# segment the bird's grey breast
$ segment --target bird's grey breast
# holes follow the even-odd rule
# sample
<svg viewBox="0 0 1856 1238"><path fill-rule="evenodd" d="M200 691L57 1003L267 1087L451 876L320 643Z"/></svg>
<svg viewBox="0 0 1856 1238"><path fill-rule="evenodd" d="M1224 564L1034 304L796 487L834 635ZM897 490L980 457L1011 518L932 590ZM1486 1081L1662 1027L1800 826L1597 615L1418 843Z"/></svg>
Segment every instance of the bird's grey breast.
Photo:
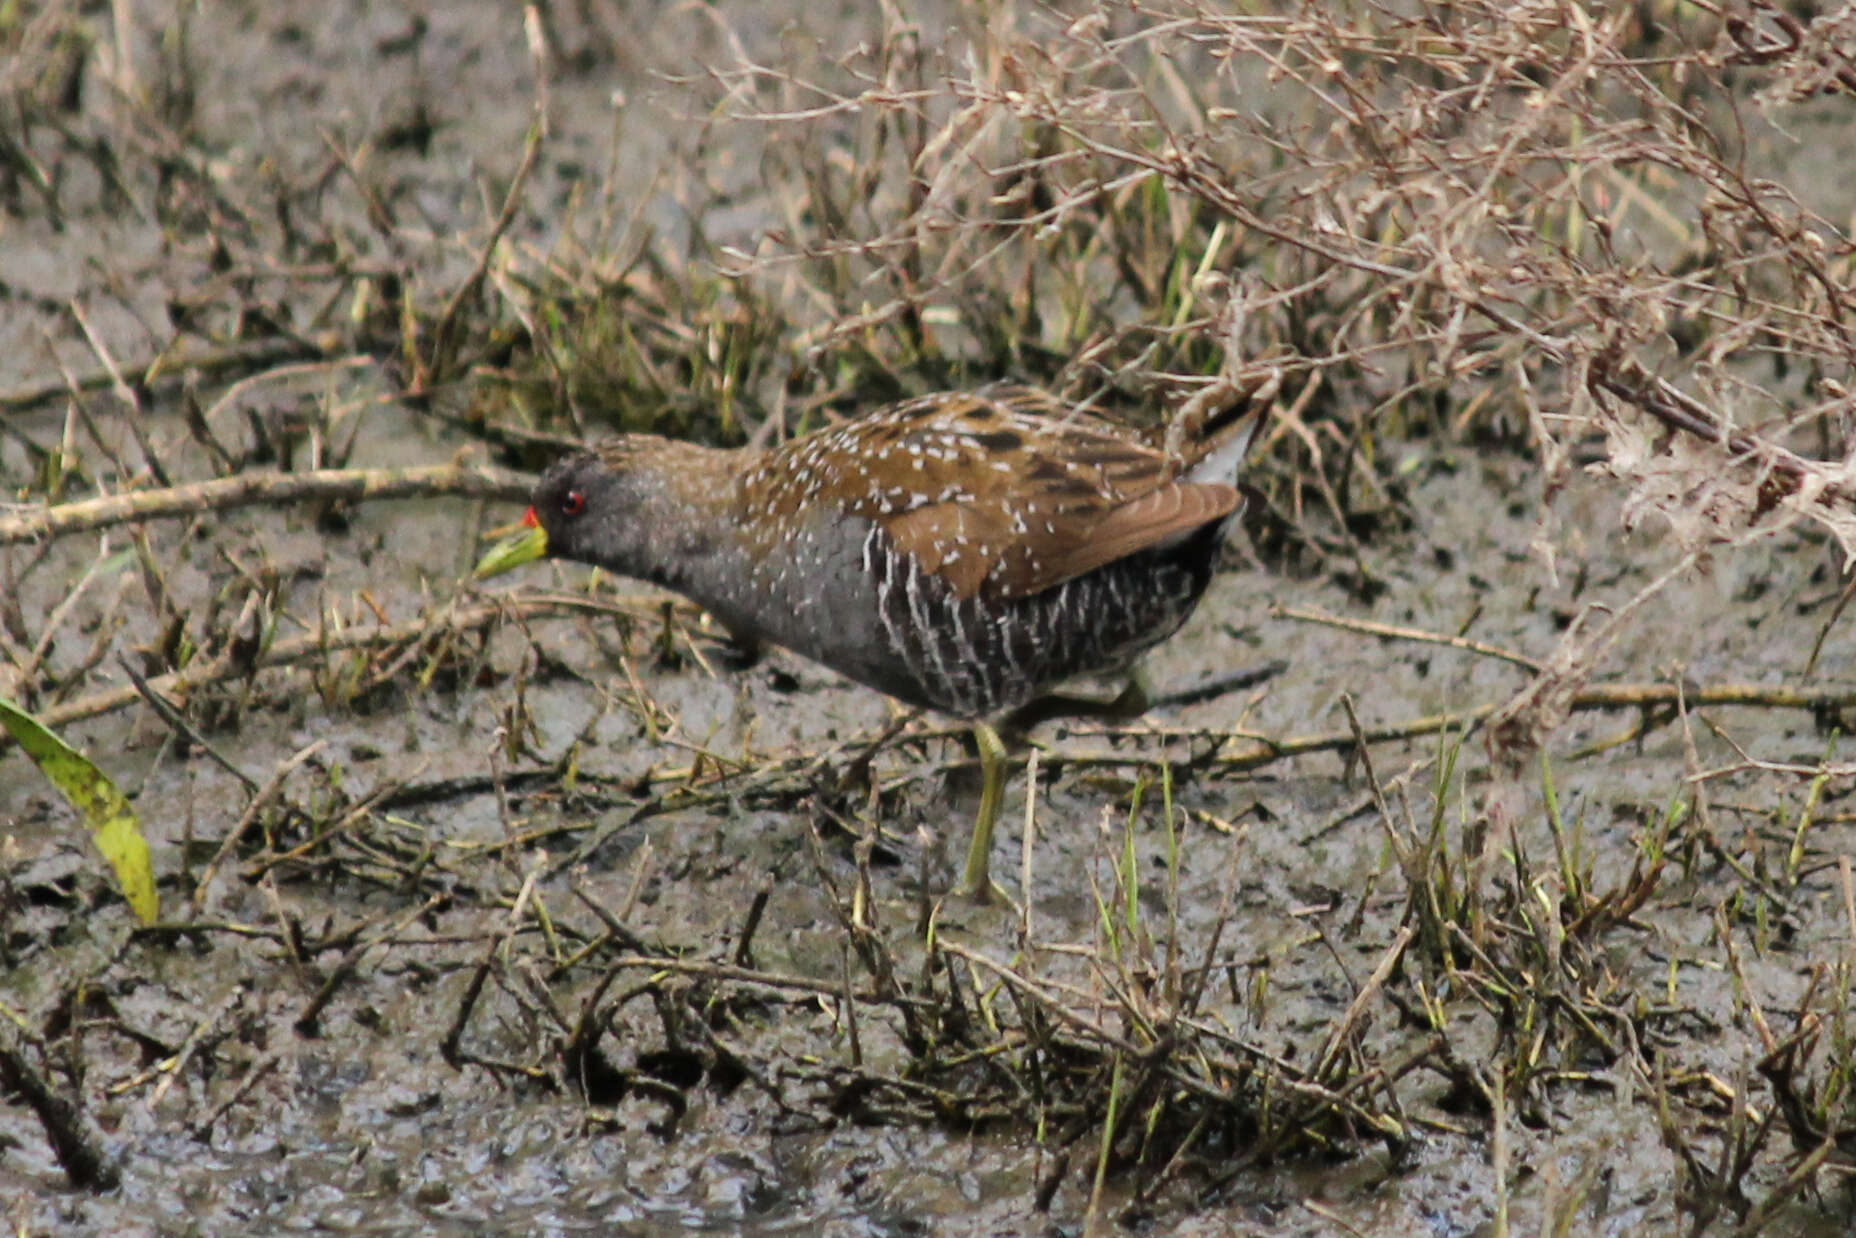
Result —
<svg viewBox="0 0 1856 1238"><path fill-rule="evenodd" d="M798 520L734 581L721 582L713 597L698 599L734 631L775 643L878 689L911 700L915 695L895 677L899 667L880 627L877 593L880 574L869 560L882 535L871 521L838 513Z"/></svg>

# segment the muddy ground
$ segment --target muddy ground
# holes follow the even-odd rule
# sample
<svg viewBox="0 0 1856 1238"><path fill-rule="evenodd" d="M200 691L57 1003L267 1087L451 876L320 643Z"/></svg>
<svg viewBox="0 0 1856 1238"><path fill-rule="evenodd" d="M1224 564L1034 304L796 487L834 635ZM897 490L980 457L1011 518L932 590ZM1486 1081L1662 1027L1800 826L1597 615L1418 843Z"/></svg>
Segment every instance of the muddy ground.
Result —
<svg viewBox="0 0 1856 1238"><path fill-rule="evenodd" d="M63 804L16 748L0 749L4 1005L20 1052L80 1106L120 1178L111 1190L72 1187L37 1117L16 1093L0 1109L0 1209L17 1232L1065 1234L1103 1232L1432 1235L1673 1232L1693 1224L1801 1235L1849 1231L1843 998L1856 928L1846 857L1856 848L1840 693L1856 693L1837 547L1807 525L1717 553L1646 600L1602 658L1588 699L1516 785L1515 840L1484 838L1492 765L1467 722L1362 746L1354 736L1509 700L1587 607L1615 613L1680 559L1659 521L1624 528L1620 483L1581 467L1550 497L1524 443L1428 438L1397 444L1386 520L1348 561L1298 559L1253 519L1190 625L1149 659L1162 693L1253 667L1258 681L1122 724L1039 730L1034 846L1021 848L1028 784L1015 772L994 866L1022 910L946 901L977 795L959 730L919 717L875 751L867 784L841 776L900 715L883 698L779 652L742 671L698 613L631 584L556 566L485 586L467 579L486 532L519 509L471 498L249 507L0 548L0 584L20 617L2 690L52 719L134 797L161 877L162 922L138 931ZM0 248L0 483L25 512L48 502L47 451L75 462L64 500L123 485L152 455L175 482L213 475L187 404L249 468L399 467L471 457L528 466L412 399L394 356L338 344L398 293L326 306L314 272L265 264L275 220L240 225L202 184L318 186L314 210L286 226L327 235L326 262L391 266L412 245L428 291L465 279L521 157L536 88L520 14L506 5L353 5L294 10L224 7L82 9L83 120L125 144L114 157L60 145L54 186L12 168ZM803 66L883 35L877 14L613 6L552 13L551 128L504 243L545 254L575 194L621 198L668 234L689 226L654 177L705 123L701 66L734 53ZM349 635L353 645L184 692L185 729L139 702L90 713L85 699L186 664L178 644L238 636L256 597L277 641ZM1174 1082L1145 1095L1136 1125L1205 1113L1193 1140L1127 1137L1097 1175L1110 1079L1161 1041L1188 1041L1235 1098L1221 1108ZM229 339L233 301L296 325L263 338L276 359L114 390L108 369L146 365L195 311ZM704 142L695 175L739 195L738 235L755 233L753 147L745 138ZM1425 885L1483 891L1447 915L1463 934L1426 965ZM184 108L185 150L124 116ZM1469 639L1477 648L1368 634L1320 616ZM935 1021L923 1053L909 1006ZM1166 1002L1210 977L1185 1013Z"/></svg>

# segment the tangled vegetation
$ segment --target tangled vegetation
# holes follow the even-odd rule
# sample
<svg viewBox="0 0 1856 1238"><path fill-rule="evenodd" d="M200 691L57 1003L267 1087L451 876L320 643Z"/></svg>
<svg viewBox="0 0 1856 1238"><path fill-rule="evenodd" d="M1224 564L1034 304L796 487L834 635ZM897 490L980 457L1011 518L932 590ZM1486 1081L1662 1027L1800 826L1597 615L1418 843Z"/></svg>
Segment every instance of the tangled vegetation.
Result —
<svg viewBox="0 0 1856 1238"><path fill-rule="evenodd" d="M423 67L447 46L422 18L374 40L364 60L408 69L414 88L359 121L256 141L206 52L228 14L182 5L152 25L60 1L0 14L0 211L87 274L56 296L8 274L5 295L43 340L0 397L0 696L137 772L163 899L158 923L136 929L11 750L0 871L1 1063L14 1143L43 1136L74 1183L119 1184L160 1138L243 1144L295 1098L277 1070L314 1042L386 1034L482 1104L573 1098L583 1139L697 1141L730 1123L781 1136L877 1126L1028 1143L1038 1160L1020 1205L1099 1227L1237 1206L1272 1167L1374 1162L1393 1180L1445 1145L1484 1169L1489 1232L1577 1233L1627 1211L1599 1154L1568 1175L1545 1149L1597 1097L1638 1115L1636 1219L1700 1233L1794 1233L1847 1220L1856 1147L1856 905L1844 736L1856 686L1838 662L1856 527L1849 454L1856 275L1848 181L1822 166L1856 108L1856 15L1806 4L1208 5L1164 0L1072 8L888 6L862 44L751 37L718 8L664 20L701 55L654 82L661 133L636 99L578 112L627 68L621 19L593 5L483 11L527 97L497 150L457 125ZM617 429L766 443L905 395L1010 377L1124 417L1158 419L1220 373L1279 385L1250 496L1243 560L1353 613L1277 600L1274 623L1394 657L1496 668L1442 711L1354 681L1324 686L1324 720L1291 727L1269 712L1267 674L1222 678L1139 725L1070 728L1021 752L1022 906L975 922L943 905L924 826L972 762L932 719L769 711L784 739L733 728L692 682L727 684L722 637L690 609L597 577L478 593L463 580L476 540L563 444ZM1484 610L1418 624L1374 606L1460 564L1430 531L1438 486L1476 466L1518 479L1530 533L1511 556L1533 591L1569 599L1550 627L1469 635ZM1817 565L1743 670L1668 638L1670 664L1618 664L1667 591L1741 555ZM1600 533L1565 496L1598 491L1643 556L1584 591ZM439 505L439 534L387 535L412 497ZM820 690L777 665L754 696L763 706ZM43 1201L18 1205L22 1233L60 1215ZM1355 1233L1310 1191L1308 1214ZM279 45L327 37L284 22Z"/></svg>

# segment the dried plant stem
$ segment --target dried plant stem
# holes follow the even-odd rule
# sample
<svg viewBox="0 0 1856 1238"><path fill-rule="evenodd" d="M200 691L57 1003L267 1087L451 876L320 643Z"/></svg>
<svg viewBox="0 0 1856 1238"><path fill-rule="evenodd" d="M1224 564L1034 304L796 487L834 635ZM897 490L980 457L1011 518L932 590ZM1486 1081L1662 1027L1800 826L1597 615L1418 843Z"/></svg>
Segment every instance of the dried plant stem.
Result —
<svg viewBox="0 0 1856 1238"><path fill-rule="evenodd" d="M1133 731L1159 740L1216 740L1224 737L1245 743L1243 747L1226 748L1201 763L1224 770L1249 770L1291 757L1353 748L1362 743L1387 743L1470 729L1481 724L1506 703L1501 702L1416 717L1400 722L1278 738L1251 732L1220 732L1215 729ZM1573 695L1569 707L1574 710L1652 709L1686 703L1690 708L1731 706L1832 712L1856 706L1856 689L1814 690L1765 685L1731 683L1687 689L1675 683L1637 683L1590 684ZM1061 760L1067 766L1137 766L1151 763L1153 755L1134 752L1062 753Z"/></svg>
<svg viewBox="0 0 1856 1238"><path fill-rule="evenodd" d="M424 390L432 381L442 381L449 369L456 343L459 320L464 306L481 289L498 247L516 217L523 200L524 191L548 132L548 80L547 59L539 33L537 9L531 5L525 7L525 27L537 78L535 105L521 160L509 186L497 218L480 248L470 276L452 292L435 328L432 350L422 365L414 390Z"/></svg>
<svg viewBox="0 0 1856 1238"><path fill-rule="evenodd" d="M1634 361L1611 366L1595 365L1588 381L1592 391L1603 392L1648 413L1666 425L1702 439L1718 443L1732 455L1782 480L1773 482L1780 494L1796 493L1816 471L1827 480L1817 492L1818 500L1847 504L1856 503L1856 495L1831 477L1837 462L1820 462L1801 457L1777 444L1728 427L1707 406L1659 378L1645 373Z"/></svg>
<svg viewBox="0 0 1856 1238"><path fill-rule="evenodd" d="M202 512L254 506L282 505L309 500L366 500L455 496L524 502L532 484L528 478L502 470L455 464L397 469L350 469L289 473L252 473L154 490L137 491L0 516L0 545L74 534L133 521L198 515Z"/></svg>
<svg viewBox="0 0 1856 1238"><path fill-rule="evenodd" d="M339 356L336 339L310 341L294 337L274 337L195 352L164 352L148 361L114 370L102 367L66 378L0 391L0 411L21 412L82 392L106 390L116 386L119 379L133 387L144 387L163 378L192 378L203 383L242 371L259 369L287 362Z"/></svg>
<svg viewBox="0 0 1856 1238"><path fill-rule="evenodd" d="M0 1044L0 1081L10 1093L20 1096L37 1115L71 1186L79 1189L95 1191L113 1190L119 1182L119 1171L98 1131L77 1104L57 1091L25 1055L10 1043Z"/></svg>
<svg viewBox="0 0 1856 1238"><path fill-rule="evenodd" d="M326 747L326 740L316 740L302 748L291 757L279 763L264 785L256 791L232 829L228 831L217 850L196 881L190 907L190 918L197 919L203 910L205 901L218 872L252 825L256 823L270 803L280 795L290 774Z"/></svg>
<svg viewBox="0 0 1856 1238"><path fill-rule="evenodd" d="M333 653L388 647L413 641L441 630L468 631L502 620L531 619L589 611L610 612L611 606L579 599L548 597L508 600L439 612L408 624L315 632L278 641L250 660L235 650L144 681L149 689L164 695L184 695L201 687ZM113 712L142 699L137 686L125 685L47 708L38 715L47 726L55 727Z"/></svg>
<svg viewBox="0 0 1856 1238"><path fill-rule="evenodd" d="M1313 623L1338 629L1387 638L1446 646L1508 662L1536 673L1542 668L1540 662L1498 647L1459 636L1451 636L1410 628L1332 615L1316 610L1277 605L1270 609L1271 617Z"/></svg>

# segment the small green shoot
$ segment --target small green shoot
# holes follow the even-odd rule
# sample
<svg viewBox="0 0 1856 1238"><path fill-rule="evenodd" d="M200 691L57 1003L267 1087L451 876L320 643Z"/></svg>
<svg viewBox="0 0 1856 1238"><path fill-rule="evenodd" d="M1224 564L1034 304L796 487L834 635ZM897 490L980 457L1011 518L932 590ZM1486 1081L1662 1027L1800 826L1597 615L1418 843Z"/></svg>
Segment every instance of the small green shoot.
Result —
<svg viewBox="0 0 1856 1238"><path fill-rule="evenodd" d="M143 924L152 924L158 916L158 901L149 849L138 818L119 788L94 764L30 714L7 698L0 697L0 722L43 773L81 815L99 852L110 864L125 900Z"/></svg>

